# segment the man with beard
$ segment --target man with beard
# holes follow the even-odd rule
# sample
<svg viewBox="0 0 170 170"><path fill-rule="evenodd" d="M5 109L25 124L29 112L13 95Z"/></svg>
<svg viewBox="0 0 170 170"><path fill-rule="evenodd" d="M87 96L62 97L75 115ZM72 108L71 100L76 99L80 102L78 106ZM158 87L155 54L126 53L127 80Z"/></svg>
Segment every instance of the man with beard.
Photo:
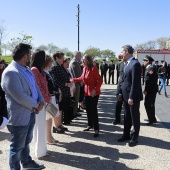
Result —
<svg viewBox="0 0 170 170"><path fill-rule="evenodd" d="M7 128L11 134L11 140L9 158L10 170L16 170L20 169L20 162L21 162L23 169L43 169L44 165L38 163L33 160L30 155L30 151L29 144L32 140L34 124L35 124L35 114L39 112L43 108L44 102L42 95L37 85L36 81L32 72L27 65L29 64L31 55L31 46L27 44L20 43L20 44L16 46L12 54L13 60L10 64L4 71L2 75L1 86L4 91L6 96L9 121Z"/></svg>

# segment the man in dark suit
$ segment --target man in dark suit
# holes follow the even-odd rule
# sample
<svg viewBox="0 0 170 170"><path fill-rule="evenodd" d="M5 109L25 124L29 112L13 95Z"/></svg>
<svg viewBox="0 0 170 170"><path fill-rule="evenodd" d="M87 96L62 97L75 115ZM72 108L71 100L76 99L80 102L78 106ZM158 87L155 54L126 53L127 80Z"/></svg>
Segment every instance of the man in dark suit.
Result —
<svg viewBox="0 0 170 170"><path fill-rule="evenodd" d="M112 84L114 84L114 76L115 64L114 65L113 60L111 60L108 68L109 70L109 79L108 84L110 84L110 79L112 76Z"/></svg>
<svg viewBox="0 0 170 170"><path fill-rule="evenodd" d="M129 145L130 147L134 146L138 143L138 139L140 127L140 111L139 113L140 102L143 98L141 84L141 66L139 62L133 56L134 49L129 45L123 45L121 53L123 57L123 61L125 62L124 69L123 77L122 80L121 89L119 93L119 100L123 100L124 110L125 108L124 121L124 130L123 135L119 140L118 138L118 142L123 142L127 140L130 140ZM130 139L130 131L133 124L133 132Z"/></svg>
<svg viewBox="0 0 170 170"><path fill-rule="evenodd" d="M104 79L106 85L107 83L107 78L106 77L108 68L108 64L107 64L105 59L103 59L103 62L100 66L101 74L102 80L104 75Z"/></svg>
<svg viewBox="0 0 170 170"><path fill-rule="evenodd" d="M145 107L149 122L145 125L152 125L153 123L157 123L157 121L155 115L155 105L156 95L158 91L158 85L157 83L158 79L157 68L154 66L152 66L152 62L155 60L153 58L147 55L146 55L144 59L143 60L145 68L146 66L145 77L145 86L144 91L145 99L144 103Z"/></svg>
<svg viewBox="0 0 170 170"><path fill-rule="evenodd" d="M122 81L123 71L124 66L124 62L122 61L120 62L119 62L117 66L118 68L119 73L119 77L118 82L117 89L116 93L117 99L115 110L115 119L113 123L115 125L120 123L121 121L121 116L122 104L123 104L122 100L118 100L119 93Z"/></svg>

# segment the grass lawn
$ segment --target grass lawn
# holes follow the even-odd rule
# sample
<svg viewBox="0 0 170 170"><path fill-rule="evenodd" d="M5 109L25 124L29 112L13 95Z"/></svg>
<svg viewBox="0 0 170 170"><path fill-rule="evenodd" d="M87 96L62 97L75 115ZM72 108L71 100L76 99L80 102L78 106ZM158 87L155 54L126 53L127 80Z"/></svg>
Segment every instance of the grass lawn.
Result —
<svg viewBox="0 0 170 170"><path fill-rule="evenodd" d="M8 65L12 60L12 56L0 56L0 59L3 60L4 59Z"/></svg>

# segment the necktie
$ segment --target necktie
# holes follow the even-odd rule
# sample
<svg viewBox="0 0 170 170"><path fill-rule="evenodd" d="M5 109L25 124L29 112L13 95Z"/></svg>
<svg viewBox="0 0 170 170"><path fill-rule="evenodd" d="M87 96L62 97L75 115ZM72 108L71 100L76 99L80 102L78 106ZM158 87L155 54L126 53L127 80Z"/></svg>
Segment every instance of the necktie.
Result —
<svg viewBox="0 0 170 170"><path fill-rule="evenodd" d="M124 74L126 71L126 69L128 65L128 63L127 61L124 65Z"/></svg>

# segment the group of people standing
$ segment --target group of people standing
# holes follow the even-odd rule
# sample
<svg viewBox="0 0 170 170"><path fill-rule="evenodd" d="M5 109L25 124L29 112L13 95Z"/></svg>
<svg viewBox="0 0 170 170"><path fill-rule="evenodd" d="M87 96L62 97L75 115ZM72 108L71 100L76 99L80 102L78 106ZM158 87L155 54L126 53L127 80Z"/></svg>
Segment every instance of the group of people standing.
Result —
<svg viewBox="0 0 170 170"><path fill-rule="evenodd" d="M134 146L138 143L138 139L140 127L140 114L139 109L140 105L140 101L143 100L143 94L144 96L144 104L146 111L148 119L146 125L150 126L157 123L155 112L155 106L156 94L158 93L160 94L163 87L165 96L168 98L165 82L167 77L169 77L167 64L164 60L162 63L162 67L151 63L155 60L151 56L147 55L143 58L143 62L144 70L143 74L144 78L144 89L142 95L141 80L141 66L137 59L133 56L134 49L129 45L125 45L122 49L121 56L122 54L123 60L117 65L119 72L119 79L117 87L117 91L116 93L117 99L115 111L115 119L113 123L115 125L121 123L121 112L123 105L125 110L124 115L124 129L123 136L117 142L123 142L130 139L129 146ZM160 80L160 89L158 83Z"/></svg>
<svg viewBox="0 0 170 170"><path fill-rule="evenodd" d="M7 105L5 104L7 112L3 111L6 116L6 121L8 117L8 123L7 127L11 135L10 153L9 164L11 170L19 170L21 162L23 169L41 169L45 168L43 165L31 159L29 145L33 138L34 139L35 147L35 157L40 158L49 154L47 150L47 144L54 145L60 141L54 139L52 132L63 133L68 130L64 125L69 125L77 115L77 113L80 91L81 86L83 86L86 106L88 125L83 131L88 131L94 127L94 137L99 137L99 127L97 106L100 93L100 88L103 82L98 70L93 64L93 58L89 55L84 55L82 60L83 66L83 71L81 68L80 64L82 56L80 52L75 52L74 57L70 63L68 59L64 57L64 53L59 51L55 52L53 55L53 59L45 53L45 51L38 49L31 53L32 47L27 44L20 43L15 48L12 55L13 59L9 66L3 70L1 82L2 90L5 92ZM46 111L46 105L53 104L57 110L55 117L53 117L50 113ZM5 115L1 121L5 121ZM51 127L53 123L55 127Z"/></svg>

